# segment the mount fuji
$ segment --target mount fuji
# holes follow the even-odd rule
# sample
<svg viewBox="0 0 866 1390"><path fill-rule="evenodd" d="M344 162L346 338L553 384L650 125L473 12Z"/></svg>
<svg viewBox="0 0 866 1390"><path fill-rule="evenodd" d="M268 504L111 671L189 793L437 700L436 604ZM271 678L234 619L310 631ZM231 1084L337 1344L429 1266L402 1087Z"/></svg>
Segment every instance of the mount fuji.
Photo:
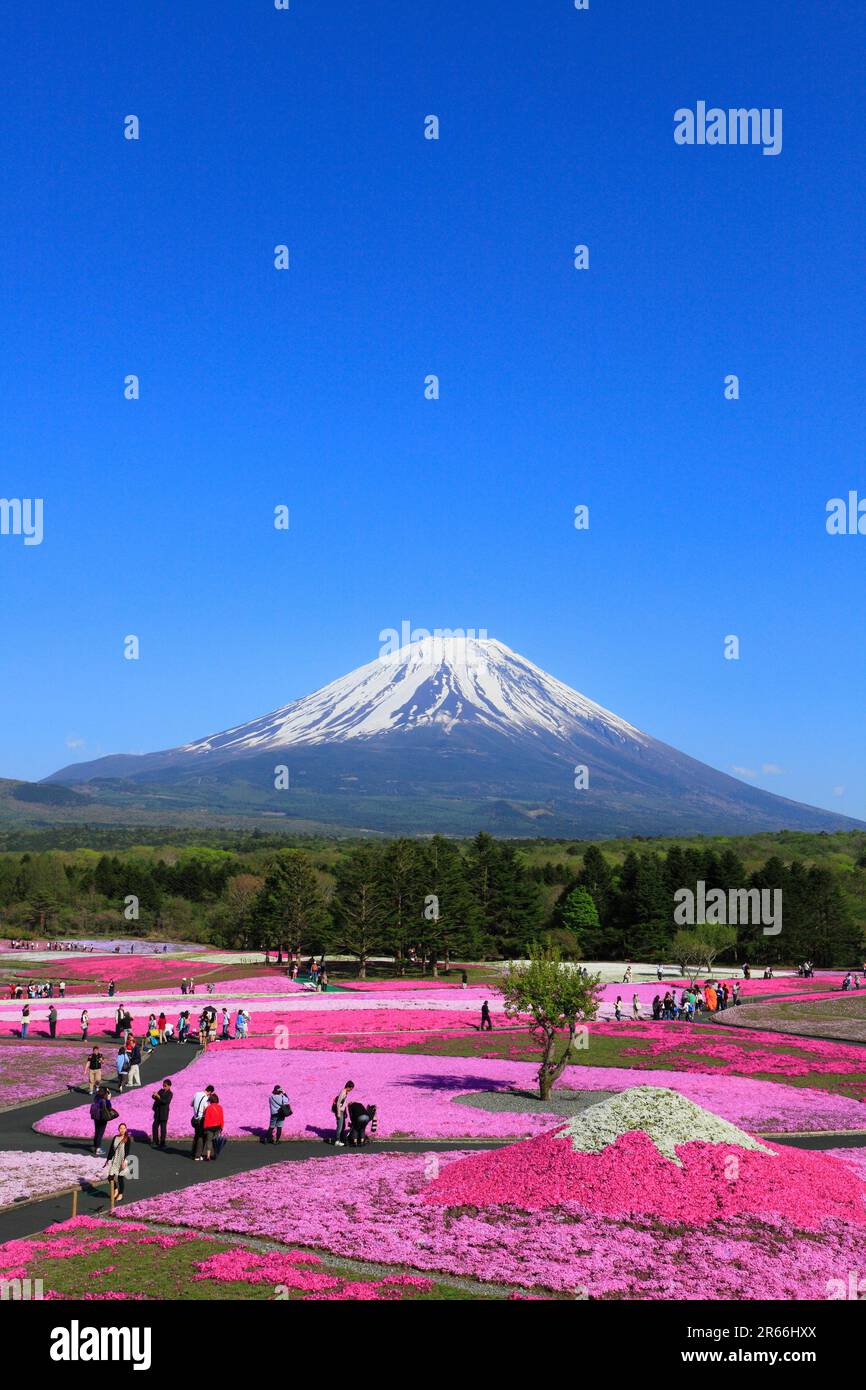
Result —
<svg viewBox="0 0 866 1390"><path fill-rule="evenodd" d="M97 801L136 806L170 816L179 810L238 815L268 815L345 828L407 833L468 834L482 828L499 835L597 838L641 834L718 834L782 829L833 830L857 827L862 823L776 796L717 771L658 741L551 676L496 639L433 635L384 655L312 693L255 720L170 750L144 755L115 755L67 766L44 780L74 787Z"/></svg>

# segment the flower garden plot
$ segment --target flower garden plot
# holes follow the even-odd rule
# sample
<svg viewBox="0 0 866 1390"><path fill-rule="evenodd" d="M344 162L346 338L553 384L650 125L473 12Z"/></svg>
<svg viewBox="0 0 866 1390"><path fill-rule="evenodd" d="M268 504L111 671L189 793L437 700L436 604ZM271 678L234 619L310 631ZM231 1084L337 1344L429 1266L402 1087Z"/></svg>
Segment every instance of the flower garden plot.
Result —
<svg viewBox="0 0 866 1390"><path fill-rule="evenodd" d="M748 1009L725 1021L729 1026L765 1028L794 1036L818 1034L829 1040L834 1038L866 1041L866 991L831 996L814 996L795 1000L767 1001L750 1005Z"/></svg>
<svg viewBox="0 0 866 1390"><path fill-rule="evenodd" d="M21 1202L39 1199L85 1184L107 1184L107 1173L103 1159L86 1154L72 1154L2 1150L0 1154L0 1209L11 1207Z"/></svg>
<svg viewBox="0 0 866 1390"><path fill-rule="evenodd" d="M359 1154L289 1163L141 1201L122 1215L127 1218L176 1222L199 1230L264 1235L353 1259L372 1259L418 1269L572 1295L648 1299L827 1298L829 1285L862 1249L866 1211L864 1182L832 1156L785 1149L737 1132L716 1117L654 1088L638 1087L539 1137L498 1150L467 1153Z"/></svg>
<svg viewBox="0 0 866 1390"><path fill-rule="evenodd" d="M219 1044L185 1068L178 1079L167 1132L174 1139L190 1138L188 1098L201 1086L214 1084L225 1108L227 1136L244 1139L258 1136L267 1124L269 1093L280 1083L289 1095L294 1112L284 1127L284 1139L322 1137L333 1134L332 1100L348 1077L355 1081L358 1099L378 1106L379 1136L441 1139L518 1137L540 1133L555 1117L543 1113L491 1112L453 1104L456 1096L507 1090L535 1093L537 1064L474 1057L458 1058L430 1054L283 1050L272 1046L242 1047ZM723 1074L712 1075L661 1069L653 1071L653 1081L670 1088L751 1132L848 1131L866 1128L863 1106L855 1100L821 1091ZM646 1080L646 1073L627 1067L570 1067L559 1085L564 1094L570 1089L621 1091ZM84 1138L91 1128L87 1105L47 1116L35 1126L42 1133ZM139 1135L150 1131L150 1085L122 1096L117 1107L121 1118ZM157 1056L162 1075L172 1075L161 1063L176 1054L168 1047Z"/></svg>
<svg viewBox="0 0 866 1390"><path fill-rule="evenodd" d="M254 1250L218 1237L186 1231L156 1232L142 1223L79 1217L49 1227L42 1235L0 1244L0 1278L41 1280L46 1300L236 1300L397 1301L455 1297L454 1288L432 1279L407 1273L375 1274L326 1263L312 1252L292 1250Z"/></svg>
<svg viewBox="0 0 866 1390"><path fill-rule="evenodd" d="M11 1045L0 1042L0 1108L31 1103L43 1097L63 1092L71 1085L80 1084L86 1057L86 1045L79 1044L39 1043L20 1042Z"/></svg>

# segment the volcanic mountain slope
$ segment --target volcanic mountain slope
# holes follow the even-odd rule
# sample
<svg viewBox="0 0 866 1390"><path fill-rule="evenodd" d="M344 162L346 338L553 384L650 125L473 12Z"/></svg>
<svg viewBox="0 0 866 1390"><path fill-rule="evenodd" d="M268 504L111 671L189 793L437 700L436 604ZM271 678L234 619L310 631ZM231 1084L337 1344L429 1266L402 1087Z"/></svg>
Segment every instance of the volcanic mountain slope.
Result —
<svg viewBox="0 0 866 1390"><path fill-rule="evenodd" d="M656 740L559 681L496 640L433 636L369 663L305 697L250 722L170 750L142 756L117 755L65 767L46 780L81 787L100 800L133 801L143 806L162 805L166 812L195 806L272 814L386 831L464 833L483 828L499 834L609 836L675 833L725 833L779 829L832 830L857 826L854 820L777 797L717 771ZM275 790L275 768L288 767L289 788ZM575 789L576 768L587 768L588 786Z"/></svg>

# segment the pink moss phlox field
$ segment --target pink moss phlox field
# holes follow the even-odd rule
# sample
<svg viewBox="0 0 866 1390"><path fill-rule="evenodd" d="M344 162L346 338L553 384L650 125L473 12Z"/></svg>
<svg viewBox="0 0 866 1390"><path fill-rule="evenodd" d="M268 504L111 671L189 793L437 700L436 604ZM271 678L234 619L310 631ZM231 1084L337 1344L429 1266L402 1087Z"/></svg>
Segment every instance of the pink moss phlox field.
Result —
<svg viewBox="0 0 866 1390"><path fill-rule="evenodd" d="M276 1083L288 1092L294 1112L284 1125L284 1139L332 1136L334 1124L330 1104L347 1079L354 1079L358 1098L379 1107L379 1132L382 1137L400 1134L441 1138L516 1136L539 1133L550 1126L550 1116L505 1111L492 1113L472 1106L452 1104L455 1095L532 1086L537 1070L532 1064L424 1055L281 1050L272 1046L244 1049L217 1045L179 1073L167 1131L171 1138L191 1138L189 1099L200 1085L215 1084L225 1112L227 1136L239 1138L257 1137L268 1123L268 1097ZM118 1116L139 1136L150 1132L152 1083L117 1097ZM92 1132L88 1103L76 1109L57 1112L37 1122L40 1132L84 1137ZM109 1137L119 1121L109 1125Z"/></svg>
<svg viewBox="0 0 866 1390"><path fill-rule="evenodd" d="M671 1062L679 1070L728 1070L747 1075L766 1072L790 1076L800 1076L816 1073L856 1074L866 1072L866 1050L831 1041L805 1040L801 1043L784 1041L785 1052L770 1050L766 1036L756 1032L739 1030L729 1039L709 1036L679 1023L661 1022L650 1025L635 1035L639 1040L639 1047L623 1049L623 1056L662 1058ZM601 1023L590 1030L609 1033L616 1029Z"/></svg>
<svg viewBox="0 0 866 1390"><path fill-rule="evenodd" d="M196 1264L197 1272L192 1279L270 1285L321 1301L394 1301L404 1292L428 1292L433 1286L429 1279L406 1275L374 1280L352 1280L314 1266L322 1266L319 1257L309 1252L287 1251L254 1252L237 1247L215 1254Z"/></svg>
<svg viewBox="0 0 866 1390"><path fill-rule="evenodd" d="M576 1152L568 1138L551 1131L535 1139L452 1163L429 1185L424 1199L445 1206L516 1206L523 1210L550 1208L575 1200L586 1210L610 1216L647 1215L675 1224L687 1213L689 1221L702 1222L743 1214L787 1218L800 1230L818 1230L828 1218L866 1226L866 1186L852 1179L850 1170L824 1154L770 1145L770 1154L731 1145L691 1141L676 1148L682 1168L662 1154L643 1131L627 1132L599 1153Z"/></svg>
<svg viewBox="0 0 866 1390"><path fill-rule="evenodd" d="M84 1153L72 1154L2 1150L0 1154L0 1208L10 1206L20 1201L37 1199L86 1183L96 1184L105 1181L105 1170L103 1160Z"/></svg>
<svg viewBox="0 0 866 1390"><path fill-rule="evenodd" d="M688 1215L667 1229L654 1217L617 1218L585 1211L574 1201L557 1208L525 1212L512 1208L449 1208L423 1199L432 1179L468 1154L464 1153L354 1154L339 1160L317 1158L291 1162L148 1199L121 1213L121 1218L180 1223L200 1230L229 1231L325 1250L339 1256L495 1282L535 1292L547 1289L565 1294L650 1299L827 1299L831 1279L862 1265L863 1227L845 1222L825 1221L820 1237L800 1234L790 1221L736 1215L702 1225Z"/></svg>
<svg viewBox="0 0 866 1390"><path fill-rule="evenodd" d="M85 1052L81 1045L33 1044L23 1042L10 1046L0 1046L0 1108L35 1101L41 1097L64 1091L70 1083L81 1081Z"/></svg>
<svg viewBox="0 0 866 1390"><path fill-rule="evenodd" d="M188 1231L156 1235L142 1222L130 1221L122 1226L118 1223L82 1215L47 1227L43 1235L13 1240L0 1245L0 1275L7 1279L27 1277L27 1266L36 1260L73 1258L89 1254L97 1250L127 1245L154 1244L167 1251L179 1244L196 1238L196 1233ZM85 1240L76 1239L84 1234Z"/></svg>

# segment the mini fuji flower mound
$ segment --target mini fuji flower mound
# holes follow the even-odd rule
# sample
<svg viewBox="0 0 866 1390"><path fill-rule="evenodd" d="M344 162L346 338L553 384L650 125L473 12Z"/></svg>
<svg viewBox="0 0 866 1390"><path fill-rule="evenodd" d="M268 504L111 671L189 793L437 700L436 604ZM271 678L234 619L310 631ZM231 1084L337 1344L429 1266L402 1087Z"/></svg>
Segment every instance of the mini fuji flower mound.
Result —
<svg viewBox="0 0 866 1390"><path fill-rule="evenodd" d="M667 1089L639 1086L593 1106L564 1125L528 1141L454 1161L427 1187L426 1202L460 1209L508 1206L524 1211L563 1207L610 1216L653 1216L672 1223L704 1221L747 1214L758 1219L790 1221L797 1229L818 1230L827 1219L866 1227L866 1182L835 1158L819 1152L790 1149L761 1141Z"/></svg>
<svg viewBox="0 0 866 1390"><path fill-rule="evenodd" d="M591 1107L571 1120L556 1133L569 1138L575 1152L599 1154L622 1136L632 1131L640 1131L650 1139L661 1155L682 1168L684 1162L677 1156L676 1147L692 1141L726 1145L770 1154L772 1150L728 1121L700 1107L678 1093L667 1088L648 1086L636 1086Z"/></svg>

